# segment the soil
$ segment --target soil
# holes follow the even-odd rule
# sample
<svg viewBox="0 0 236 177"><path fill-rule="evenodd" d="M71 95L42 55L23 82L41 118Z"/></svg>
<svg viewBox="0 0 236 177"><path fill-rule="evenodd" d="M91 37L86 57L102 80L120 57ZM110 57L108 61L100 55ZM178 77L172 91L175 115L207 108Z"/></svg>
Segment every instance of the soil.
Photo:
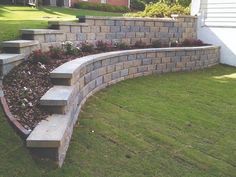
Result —
<svg viewBox="0 0 236 177"><path fill-rule="evenodd" d="M50 79L50 72L56 68L64 63L72 60L76 58L84 56L89 54L84 54L80 56L63 56L62 59L50 61L50 62L43 64L39 62L35 63L30 60L25 61L13 69L8 75L4 77L3 83L3 87L4 95L9 106L10 111L13 115L26 129L31 130L42 120L49 116L49 113L48 113L40 107L40 98L53 86Z"/></svg>

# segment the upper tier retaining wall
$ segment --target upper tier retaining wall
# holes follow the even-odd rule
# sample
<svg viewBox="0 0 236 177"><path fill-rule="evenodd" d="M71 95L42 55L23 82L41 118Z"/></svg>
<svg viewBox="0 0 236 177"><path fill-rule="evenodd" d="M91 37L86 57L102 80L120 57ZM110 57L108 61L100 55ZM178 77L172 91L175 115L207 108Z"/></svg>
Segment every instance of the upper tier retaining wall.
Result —
<svg viewBox="0 0 236 177"><path fill-rule="evenodd" d="M50 22L50 28L60 30L53 33L52 31L49 33L40 33L40 31L22 31L22 35L23 39L32 40L37 40L41 43L40 48L47 51L49 46L59 46L64 41L71 41L78 44L82 42L86 41L90 43L94 43L99 40L107 41L115 43L116 42L124 42L128 44L133 45L138 41L142 41L149 45L153 41L158 40L167 45L171 42L180 41L180 42L187 38L196 38L197 36L196 30L197 26L197 18L192 16L179 16L177 15L172 18L136 18L114 17L86 17L85 23L73 22Z"/></svg>
<svg viewBox="0 0 236 177"><path fill-rule="evenodd" d="M46 121L42 121L31 133L27 140L27 146L34 152L42 156L49 157L48 155L61 166L65 157L74 125L78 118L79 113L82 106L91 95L107 86L129 78L133 78L154 73L160 73L182 71L189 71L209 67L219 63L219 58L220 48L213 46L206 46L202 47L172 48L129 50L105 53L82 57L64 64L52 71L51 76L55 86L48 91L41 99L41 105L51 111L52 115Z"/></svg>

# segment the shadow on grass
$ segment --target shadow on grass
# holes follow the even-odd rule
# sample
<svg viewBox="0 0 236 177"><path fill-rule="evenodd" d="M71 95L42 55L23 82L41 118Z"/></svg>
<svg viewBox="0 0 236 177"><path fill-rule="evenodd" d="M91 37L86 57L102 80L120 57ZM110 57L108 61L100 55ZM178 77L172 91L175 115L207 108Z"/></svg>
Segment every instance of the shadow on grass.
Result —
<svg viewBox="0 0 236 177"><path fill-rule="evenodd" d="M42 11L48 14L54 15L63 16L63 14L57 12L57 11L47 8L38 8L38 10Z"/></svg>

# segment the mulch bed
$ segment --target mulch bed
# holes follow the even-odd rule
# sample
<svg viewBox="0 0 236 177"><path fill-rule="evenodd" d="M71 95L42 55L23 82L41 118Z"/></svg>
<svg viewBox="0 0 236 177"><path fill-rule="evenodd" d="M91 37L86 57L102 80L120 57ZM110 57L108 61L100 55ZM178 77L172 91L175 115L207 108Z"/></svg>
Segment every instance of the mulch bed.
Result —
<svg viewBox="0 0 236 177"><path fill-rule="evenodd" d="M42 120L43 120L49 116L49 113L45 112L40 106L40 99L53 85L50 79L50 72L64 63L72 60L76 58L88 55L89 54L83 54L80 56L64 56L59 60L54 60L48 63L44 64L40 63L41 62L36 63L29 60L24 62L13 69L8 75L4 77L3 84L3 89L6 100L10 110L16 120L18 120L26 129L31 130Z"/></svg>
<svg viewBox="0 0 236 177"><path fill-rule="evenodd" d="M26 61L14 68L8 75L4 77L3 84L3 89L6 100L10 110L16 120L18 120L21 125L28 130L34 129L38 123L48 117L50 115L45 110L41 109L40 104L40 99L53 85L50 79L50 72L64 63L73 60L73 59L93 54L101 53L101 50L96 50L92 53L80 53L80 56L62 56L57 60L50 60L50 62L43 64L29 60ZM115 51L119 49L115 48L109 51ZM128 49L136 49L134 47ZM149 45L144 48L150 47Z"/></svg>

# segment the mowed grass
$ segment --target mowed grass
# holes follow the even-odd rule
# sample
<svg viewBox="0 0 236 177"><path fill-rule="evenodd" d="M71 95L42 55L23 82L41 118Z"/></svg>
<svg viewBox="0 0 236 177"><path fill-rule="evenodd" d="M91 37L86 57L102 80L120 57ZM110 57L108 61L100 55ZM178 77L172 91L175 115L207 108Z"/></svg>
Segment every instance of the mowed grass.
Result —
<svg viewBox="0 0 236 177"><path fill-rule="evenodd" d="M20 140L13 132L6 122L4 118L1 118L0 127L0 176L49 176L88 177L201 177L235 177L236 171L236 76L236 68L220 65L209 69L187 73L175 73L147 76L121 82L99 92L88 100L81 113L79 123L74 130L72 141L63 167L59 169L51 168L47 162L34 161L29 154Z"/></svg>
<svg viewBox="0 0 236 177"><path fill-rule="evenodd" d="M48 24L48 21L76 20L76 16L78 15L85 16L83 15L90 16L119 16L123 15L119 13L104 12L98 11L67 8L47 7L35 8L19 6L6 6L0 5L0 42L6 40L10 40L19 38L20 33L19 32L20 29L35 28L47 28Z"/></svg>

